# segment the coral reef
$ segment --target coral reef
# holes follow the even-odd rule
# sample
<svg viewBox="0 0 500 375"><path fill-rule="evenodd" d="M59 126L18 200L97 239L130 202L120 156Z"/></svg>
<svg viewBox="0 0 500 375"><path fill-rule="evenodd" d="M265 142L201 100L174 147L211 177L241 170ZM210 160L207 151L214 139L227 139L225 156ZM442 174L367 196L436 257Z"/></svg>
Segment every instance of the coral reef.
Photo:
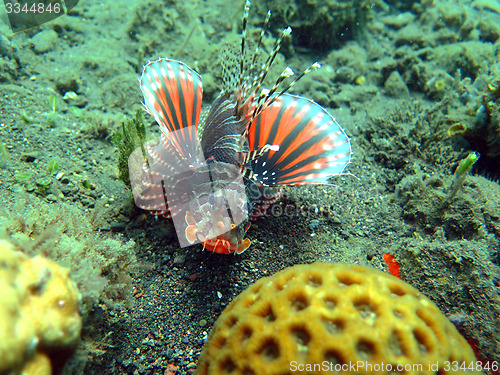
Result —
<svg viewBox="0 0 500 375"><path fill-rule="evenodd" d="M2 291L0 302L0 373L31 375L29 374L48 375L53 374L53 369L61 366L79 342L82 323L78 310L80 295L69 275L68 270L41 256L30 258L14 249L9 242L1 240L0 245L0 284Z"/></svg>
<svg viewBox="0 0 500 375"><path fill-rule="evenodd" d="M428 298L408 284L386 273L368 268L343 264L314 263L307 265L299 265L283 270L273 276L262 278L239 295L222 313L211 332L200 358L197 374L279 374L286 373L295 366L299 371L315 374L331 373L332 367L342 374L376 374L384 363L408 374L451 374L456 372L446 367L446 361L456 361L470 365L476 359L471 348L453 325ZM366 368L350 369L348 363L363 363ZM435 370L430 368L429 363L436 364ZM471 374L481 372L470 369Z"/></svg>
<svg viewBox="0 0 500 375"><path fill-rule="evenodd" d="M82 215L75 206L62 203L48 204L42 200L25 195L23 199L19 199L11 211L0 210L0 238L6 239L24 251L29 256L43 255L70 270L71 277L76 283L82 295L82 311L84 315L101 299L111 306L130 302L131 278L127 271L129 267L137 264L133 248L136 244L132 241L124 242L95 232L98 228L103 227L103 218L108 212L104 206L98 204L91 215Z"/></svg>
<svg viewBox="0 0 500 375"><path fill-rule="evenodd" d="M356 32L364 27L370 16L371 2L364 0L351 1L347 0L330 0L319 3L312 1L299 0L293 1L281 1L265 1L256 5L261 13L260 18L261 20L270 8L272 16L271 21L280 29L288 25L293 28L293 44L297 46L306 47L318 50L328 50L335 46L340 45L342 41L353 38Z"/></svg>

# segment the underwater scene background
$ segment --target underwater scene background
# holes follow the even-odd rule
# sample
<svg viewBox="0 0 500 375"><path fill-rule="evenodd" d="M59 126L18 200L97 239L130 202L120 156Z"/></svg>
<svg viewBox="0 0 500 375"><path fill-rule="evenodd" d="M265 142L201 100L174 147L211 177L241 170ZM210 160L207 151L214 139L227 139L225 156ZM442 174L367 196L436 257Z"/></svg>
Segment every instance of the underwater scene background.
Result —
<svg viewBox="0 0 500 375"><path fill-rule="evenodd" d="M500 363L500 2L495 0L382 0L252 1L248 21L248 39L257 40L268 10L272 13L261 44L266 57L284 28L291 26L264 84L269 89L287 66L300 73L317 60L323 67L304 76L289 92L312 99L331 113L349 137L353 154L344 174L330 179L330 185L282 186L280 198L246 232L252 244L242 255L215 254L198 245L181 249L171 219L155 217L135 206L127 174L127 158L132 150L161 133L153 118L140 108L143 100L138 80L145 64L162 56L182 61L200 74L203 82L203 111L209 108L223 87L220 47L228 44L240 47L244 3L240 0L174 1L81 1L64 15L39 26L13 33L4 6L0 11L0 237L29 257L41 255L66 268L80 292L81 340L60 357L48 350L54 373L93 374L193 374L208 334L225 307L254 281L299 263L338 262L369 267L396 275L431 299L468 342L482 363ZM21 355L10 355L21 362L38 352L28 340L14 339L8 328L24 324L14 298L6 293L0 309L0 343L0 374L21 370L19 362L9 369L6 354L15 347ZM13 272L6 255L2 255L2 281ZM40 288L54 271L49 271L36 284Z"/></svg>

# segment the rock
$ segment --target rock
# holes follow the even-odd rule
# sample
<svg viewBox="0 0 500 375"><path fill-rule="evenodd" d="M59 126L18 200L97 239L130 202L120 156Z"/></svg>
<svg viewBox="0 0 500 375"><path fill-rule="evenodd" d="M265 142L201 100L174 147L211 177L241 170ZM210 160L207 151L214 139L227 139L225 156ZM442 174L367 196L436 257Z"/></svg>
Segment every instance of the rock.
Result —
<svg viewBox="0 0 500 375"><path fill-rule="evenodd" d="M399 46L406 45L412 46L416 45L422 47L427 46L430 42L426 37L420 28L412 23L398 30L395 36L395 45L399 47Z"/></svg>
<svg viewBox="0 0 500 375"><path fill-rule="evenodd" d="M24 161L30 163L34 162L38 157L38 152L36 151L30 151L22 153L21 157L21 161Z"/></svg>
<svg viewBox="0 0 500 375"><path fill-rule="evenodd" d="M11 42L7 37L0 33L0 55L3 56L11 58L15 57L14 56L14 48Z"/></svg>
<svg viewBox="0 0 500 375"><path fill-rule="evenodd" d="M385 82L384 87L387 95L395 97L408 97L410 93L408 88L406 84L403 80L401 76L398 71L393 71Z"/></svg>
<svg viewBox="0 0 500 375"><path fill-rule="evenodd" d="M173 261L174 264L176 265L180 265L184 263L186 258L185 254L179 254L177 255L176 255Z"/></svg>
<svg viewBox="0 0 500 375"><path fill-rule="evenodd" d="M386 16L381 18L381 21L386 25L395 29L400 29L406 26L415 20L415 16L413 13L409 12L403 12L405 13L401 13L396 16L392 15Z"/></svg>
<svg viewBox="0 0 500 375"><path fill-rule="evenodd" d="M164 372L164 375L173 375L177 374L178 367L172 364L168 364L167 367Z"/></svg>
<svg viewBox="0 0 500 375"><path fill-rule="evenodd" d="M110 227L111 231L116 232L122 232L124 231L126 227L124 223L122 222L112 222L110 225Z"/></svg>
<svg viewBox="0 0 500 375"><path fill-rule="evenodd" d="M353 67L343 66L338 69L336 73L335 80L336 82L349 83L353 82L356 77L356 73Z"/></svg>
<svg viewBox="0 0 500 375"><path fill-rule="evenodd" d="M77 78L76 78L71 74L66 72L60 75L56 83L56 88L60 94L64 96L67 92L71 91L75 93L78 93L80 86L81 81Z"/></svg>
<svg viewBox="0 0 500 375"><path fill-rule="evenodd" d="M48 51L53 49L58 39L58 34L53 30L43 30L32 37L33 48L36 54L44 53Z"/></svg>

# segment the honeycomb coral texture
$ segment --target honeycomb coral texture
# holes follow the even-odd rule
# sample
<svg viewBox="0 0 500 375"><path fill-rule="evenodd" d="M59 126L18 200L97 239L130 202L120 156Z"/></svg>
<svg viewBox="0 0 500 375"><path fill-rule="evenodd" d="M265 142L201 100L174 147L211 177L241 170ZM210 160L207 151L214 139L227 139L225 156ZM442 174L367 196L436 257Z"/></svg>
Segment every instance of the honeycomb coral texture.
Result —
<svg viewBox="0 0 500 375"><path fill-rule="evenodd" d="M291 267L272 276L261 279L239 295L224 311L214 326L202 353L197 371L197 375L214 374L248 375L325 374L403 374L408 375L427 374L440 375L457 373L446 367L446 361L465 361L468 365L476 361L472 350L456 329L431 301L417 290L401 280L380 271L341 264L315 263ZM366 366L354 369L340 366L359 362Z"/></svg>

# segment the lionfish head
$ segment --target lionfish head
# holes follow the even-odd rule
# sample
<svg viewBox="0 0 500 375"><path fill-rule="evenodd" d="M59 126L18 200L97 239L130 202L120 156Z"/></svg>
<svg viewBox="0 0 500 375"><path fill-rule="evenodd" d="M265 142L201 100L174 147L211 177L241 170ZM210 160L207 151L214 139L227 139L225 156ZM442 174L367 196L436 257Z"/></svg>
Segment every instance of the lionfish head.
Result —
<svg viewBox="0 0 500 375"><path fill-rule="evenodd" d="M250 246L251 242L248 238L243 238L250 225L247 221L238 225L228 219L227 215L221 214L220 212L198 211L193 214L188 210L185 217L186 222L188 225L185 231L186 238L194 244L197 240L202 243L204 248L217 253L227 254L231 253L240 254L246 250Z"/></svg>
<svg viewBox="0 0 500 375"><path fill-rule="evenodd" d="M146 64L139 81L144 98L144 109L153 116L160 127L162 134L158 141L146 143L143 149L136 150L128 160L134 197L136 205L155 214L172 218L182 247L200 243L207 249L217 253L243 253L250 245L250 240L244 236L249 227L249 220L254 219L258 208L266 207L277 198L277 194L265 192L270 188L283 185L323 184L332 176L342 174L350 160L351 150L349 139L341 127L327 111L312 100L286 93L302 76L319 67L316 62L283 89L279 90L282 82L293 74L290 68L286 68L269 90L263 89L264 81L285 37L291 33L290 27L284 30L262 65L259 61L262 41L270 15L269 11L254 52L249 57L245 50L246 30L250 0L246 0L243 21L241 49L237 55L227 55L227 49L222 55L224 88L201 122L202 85L201 76L184 63L164 57Z"/></svg>
<svg viewBox="0 0 500 375"><path fill-rule="evenodd" d="M245 187L239 170L233 165L224 163L208 163L205 167L199 168L196 172L196 185L192 186L191 195L196 198L189 201L188 205L189 209L184 216L186 225L185 236L189 243L193 244L199 242L203 244L204 248L217 253L233 253L240 254L250 246L250 239L243 238L249 226L248 222L249 214L249 203L245 193Z"/></svg>

